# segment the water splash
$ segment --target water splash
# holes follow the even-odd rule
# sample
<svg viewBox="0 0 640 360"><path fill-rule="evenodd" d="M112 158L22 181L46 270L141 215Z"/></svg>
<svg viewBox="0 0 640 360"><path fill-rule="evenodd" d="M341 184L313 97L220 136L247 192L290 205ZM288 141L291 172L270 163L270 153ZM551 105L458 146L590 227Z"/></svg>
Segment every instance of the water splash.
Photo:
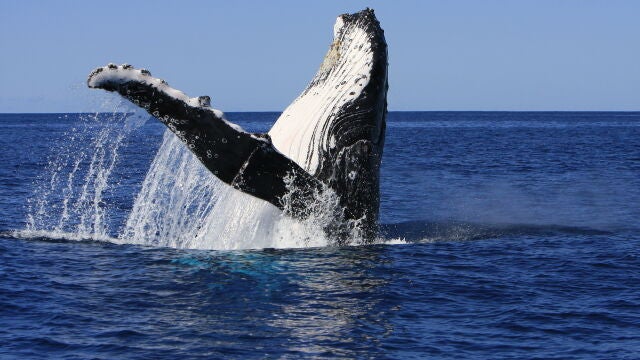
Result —
<svg viewBox="0 0 640 360"><path fill-rule="evenodd" d="M169 132L165 132L163 142L152 163L123 230L119 237L124 241L133 243L177 247L185 247L196 236L202 220L211 210L218 198L222 188L215 178L203 168L185 148L178 138Z"/></svg>
<svg viewBox="0 0 640 360"><path fill-rule="evenodd" d="M36 192L28 202L27 230L15 236L79 240L85 239L177 248L216 249L284 248L325 246L334 243L326 234L327 228L339 218L342 210L336 195L325 189L313 204L308 204L308 216L303 222L293 219L271 204L231 188L212 175L174 134L166 129L161 145L154 158L129 213L126 204L116 204L110 196L114 192L122 192L119 175L123 171L117 168L119 155L127 138L150 117L134 113L117 112L118 107L114 112L83 115L79 125L71 130L53 153L43 176L36 184ZM357 221L346 226L355 244L359 238ZM282 199L286 208L288 197Z"/></svg>
<svg viewBox="0 0 640 360"><path fill-rule="evenodd" d="M104 194L113 180L110 178L118 161L118 153L124 139L134 130L141 126L148 117L129 112L120 112L121 107L117 105L111 113L84 114L80 116L80 123L69 131L64 138L64 142L59 144L54 148L42 177L36 180L35 192L27 204L27 225L25 231L35 234L48 234L52 237L68 237L86 239L107 239L112 237L113 232L109 227L109 214Z"/></svg>
<svg viewBox="0 0 640 360"><path fill-rule="evenodd" d="M322 246L327 244L327 239L309 226L284 216L282 212L271 204L238 191L223 183L204 168L196 158L175 135L167 130L164 135L163 142L147 174L122 233L119 238L122 242L182 248L215 249L280 248L287 247Z"/></svg>

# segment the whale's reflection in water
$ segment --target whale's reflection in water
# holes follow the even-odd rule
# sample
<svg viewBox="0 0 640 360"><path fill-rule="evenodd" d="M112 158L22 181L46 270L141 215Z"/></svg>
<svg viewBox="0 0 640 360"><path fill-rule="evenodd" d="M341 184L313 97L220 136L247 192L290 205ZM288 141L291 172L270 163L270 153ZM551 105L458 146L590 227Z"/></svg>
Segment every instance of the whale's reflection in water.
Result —
<svg viewBox="0 0 640 360"><path fill-rule="evenodd" d="M286 348L288 353L322 356L330 354L351 357L359 349L369 349L394 330L393 325L388 321L390 312L399 309L392 306L394 295L387 286L395 276L389 267L392 260L385 254L384 246L366 246L364 247L322 248L299 250L273 250L234 252L204 252L193 254L173 260L174 264L191 274L195 273L203 279L209 294L207 303L191 306L199 323L204 318L210 331L223 333L230 336L228 345L233 347L233 336L253 337L261 343L259 347L276 346ZM242 325L234 330L226 320L216 326L225 316L228 311L230 318L237 318L242 313L245 321L234 322ZM247 332L247 326L255 327ZM339 344L351 344L346 348Z"/></svg>

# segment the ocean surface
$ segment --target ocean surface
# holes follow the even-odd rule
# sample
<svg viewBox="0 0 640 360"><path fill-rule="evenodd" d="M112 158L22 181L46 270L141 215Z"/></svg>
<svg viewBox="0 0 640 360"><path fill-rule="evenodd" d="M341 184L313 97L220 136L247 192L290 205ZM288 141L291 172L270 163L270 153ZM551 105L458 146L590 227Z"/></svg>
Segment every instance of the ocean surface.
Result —
<svg viewBox="0 0 640 360"><path fill-rule="evenodd" d="M388 117L386 144L381 173L381 235L375 245L335 247L252 199L236 199L232 191L206 177L157 122L143 114L0 114L0 359L130 359L297 358L446 359L640 359L640 112L391 112ZM267 131L278 113L228 113L228 118L251 131ZM208 207L213 197L216 209Z"/></svg>

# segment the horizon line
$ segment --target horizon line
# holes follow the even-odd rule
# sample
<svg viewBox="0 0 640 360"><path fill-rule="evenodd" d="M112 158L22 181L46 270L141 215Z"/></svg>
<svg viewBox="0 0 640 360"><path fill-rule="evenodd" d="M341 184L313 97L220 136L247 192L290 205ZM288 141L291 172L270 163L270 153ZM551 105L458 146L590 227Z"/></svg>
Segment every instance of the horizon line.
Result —
<svg viewBox="0 0 640 360"><path fill-rule="evenodd" d="M461 113L465 112L474 113L494 113L498 112L513 113L548 113L552 112L556 113L563 112L571 112L575 113L578 112L585 113L624 112L629 113L640 112L640 109L636 110L388 110L389 113L394 112L457 112ZM82 111L60 112L56 111L54 112L0 112L3 115L34 114L96 114L113 113L109 111ZM224 111L224 113L281 113L285 110L233 110L231 111ZM126 112L116 112L119 113L128 113Z"/></svg>

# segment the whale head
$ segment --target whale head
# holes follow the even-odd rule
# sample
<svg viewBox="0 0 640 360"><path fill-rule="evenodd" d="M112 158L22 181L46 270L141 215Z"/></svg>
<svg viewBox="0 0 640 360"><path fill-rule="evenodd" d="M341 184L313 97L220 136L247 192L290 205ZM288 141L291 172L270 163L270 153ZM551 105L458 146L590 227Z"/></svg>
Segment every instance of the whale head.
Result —
<svg viewBox="0 0 640 360"><path fill-rule="evenodd" d="M349 211L348 218L362 220L366 228L374 229L378 217L379 199L379 168L383 150L387 108L386 96L388 87L387 78L387 47L382 29L372 10L366 9L357 13L338 15L334 28L333 41L317 73L304 91L282 114L269 132L275 148L294 161L304 169L325 183L337 193L344 208Z"/></svg>

